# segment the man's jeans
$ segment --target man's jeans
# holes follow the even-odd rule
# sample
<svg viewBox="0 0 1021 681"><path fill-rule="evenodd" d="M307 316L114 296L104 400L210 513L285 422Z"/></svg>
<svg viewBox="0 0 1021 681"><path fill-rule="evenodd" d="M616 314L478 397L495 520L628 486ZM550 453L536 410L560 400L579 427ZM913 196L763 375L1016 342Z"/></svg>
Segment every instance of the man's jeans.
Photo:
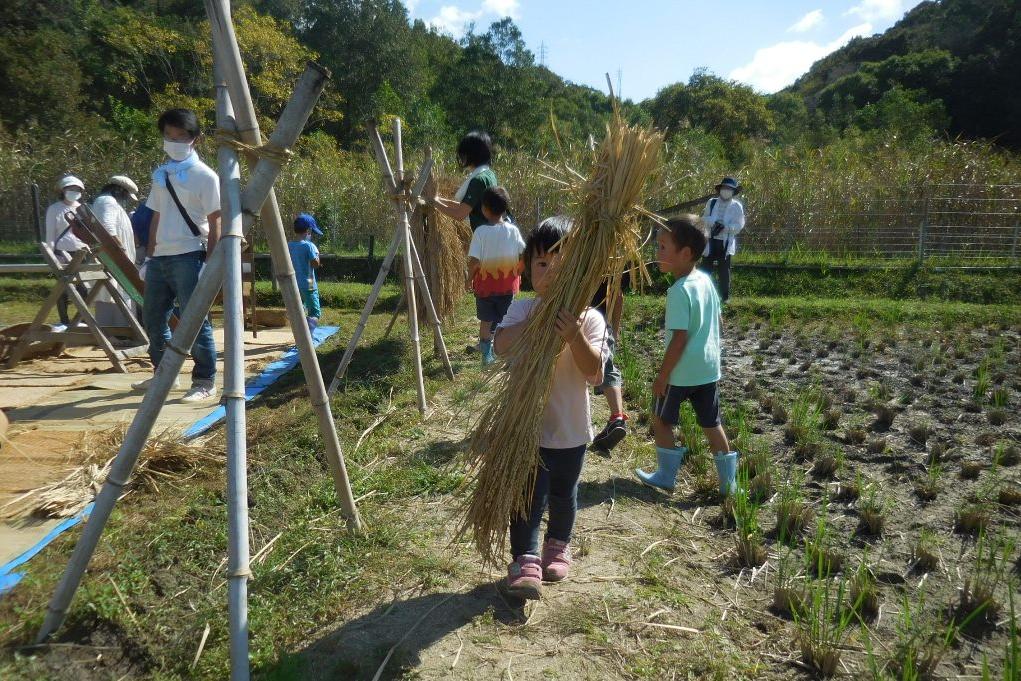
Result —
<svg viewBox="0 0 1021 681"><path fill-rule="evenodd" d="M143 322L149 338L149 355L154 368L158 366L163 356L166 344L172 338L168 322L176 301L180 308L185 309L195 288L205 252L197 251L178 255L153 257L147 266L143 304ZM217 353L210 323L206 317L191 350L191 355L194 361L192 376L193 385L210 387L214 384Z"/></svg>
<svg viewBox="0 0 1021 681"><path fill-rule="evenodd" d="M728 245L724 240L712 238L709 244L709 253L702 258L700 269L711 275L714 268L717 269L718 281L718 291L723 302L727 301L730 293L731 267L731 256L726 253Z"/></svg>

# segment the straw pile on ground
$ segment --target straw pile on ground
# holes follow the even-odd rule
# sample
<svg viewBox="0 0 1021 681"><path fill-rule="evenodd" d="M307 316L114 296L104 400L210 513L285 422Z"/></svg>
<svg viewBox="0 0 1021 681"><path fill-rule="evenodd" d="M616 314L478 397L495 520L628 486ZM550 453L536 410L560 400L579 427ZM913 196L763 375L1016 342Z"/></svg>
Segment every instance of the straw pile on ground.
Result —
<svg viewBox="0 0 1021 681"><path fill-rule="evenodd" d="M427 205L417 207L411 218L411 232L422 263L431 296L441 322L447 321L459 305L466 290L467 252L471 237L471 232L465 221L455 220ZM420 295L417 304L420 322L429 322L427 306ZM435 178L431 175L424 191L427 196L436 185Z"/></svg>
<svg viewBox="0 0 1021 681"><path fill-rule="evenodd" d="M62 518L74 516L84 509L96 496L107 477L114 457L124 437L125 428L119 427L103 431L85 433L75 449L76 453L82 454L82 463L77 466L63 479L25 492L0 508L0 519L7 520L26 517L45 518ZM124 493L143 487L158 492L164 482L184 479L202 462L223 462L224 458L211 453L209 448L183 443L176 434L164 431L151 437L141 453L130 481Z"/></svg>
<svg viewBox="0 0 1021 681"><path fill-rule="evenodd" d="M459 536L470 533L486 564L497 564L504 555L509 519L526 515L539 460L540 428L557 359L566 344L554 330L554 318L563 307L578 316L589 305L602 281L610 278L609 297L619 291L622 272L635 266L642 277L647 278L641 254L642 237L637 218L646 211L637 206L644 185L659 170L662 134L625 124L617 113L607 128L606 138L594 152L592 168L587 178L567 169L571 179L561 183L573 194L575 226L560 246L560 257L544 299L535 311L508 361L513 366L501 379L472 436L468 456L475 488L465 507Z"/></svg>

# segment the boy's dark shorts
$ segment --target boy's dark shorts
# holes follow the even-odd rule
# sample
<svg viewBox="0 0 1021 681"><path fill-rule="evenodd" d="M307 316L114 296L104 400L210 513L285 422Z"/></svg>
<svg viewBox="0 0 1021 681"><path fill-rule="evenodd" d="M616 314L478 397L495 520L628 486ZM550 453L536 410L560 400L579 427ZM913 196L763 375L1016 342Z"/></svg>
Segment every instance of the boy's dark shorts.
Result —
<svg viewBox="0 0 1021 681"><path fill-rule="evenodd" d="M718 386L717 382L695 386L679 386L669 385L665 398L656 398L653 409L655 414L664 422L670 425L677 425L679 421L680 408L684 402L690 400L699 425L704 428L711 428L721 424Z"/></svg>
<svg viewBox="0 0 1021 681"><path fill-rule="evenodd" d="M607 388L622 386L622 375L619 369L614 362L614 357L616 353L616 340L612 332L606 333L606 344L608 348L608 354L603 373L603 383L595 389L595 394L603 394Z"/></svg>
<svg viewBox="0 0 1021 681"><path fill-rule="evenodd" d="M484 322L498 323L502 321L513 300L513 294L498 295L483 297L476 296L476 312L478 320Z"/></svg>

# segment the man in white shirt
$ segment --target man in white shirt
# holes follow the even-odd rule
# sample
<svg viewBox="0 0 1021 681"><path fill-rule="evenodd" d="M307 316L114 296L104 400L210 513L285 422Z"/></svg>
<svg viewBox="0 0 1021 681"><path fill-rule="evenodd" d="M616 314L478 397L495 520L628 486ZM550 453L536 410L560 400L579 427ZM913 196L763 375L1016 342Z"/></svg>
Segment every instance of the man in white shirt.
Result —
<svg viewBox="0 0 1021 681"><path fill-rule="evenodd" d="M53 250L57 260L64 264L68 263L76 252L85 245L71 232L65 214L72 212L79 206L84 190L84 182L72 175L66 175L56 185L61 198L50 205L47 210L45 220L45 241ZM68 293L63 293L57 303L57 310L61 325L54 330L63 330L69 323L68 307L69 299ZM82 285L77 284L75 289L84 299L89 291Z"/></svg>
<svg viewBox="0 0 1021 681"><path fill-rule="evenodd" d="M716 268L717 272L719 295L723 302L728 301L730 290L730 270L731 258L736 253L737 235L744 229L745 221L743 205L733 197L741 192L741 186L734 178L726 177L715 187L719 195L707 202L702 218L709 237L699 268L709 274Z"/></svg>
<svg viewBox="0 0 1021 681"><path fill-rule="evenodd" d="M154 170L152 190L145 204L155 212L151 222L147 257L139 271L146 284L143 307L143 321L150 341L149 354L155 370L161 360L166 344L171 337L168 321L176 302L182 310L186 307L204 265L206 254L214 249L220 235L220 204L219 179L215 172L199 159L194 146L201 133L196 113L188 109L171 109L161 115L157 124L163 136L163 147L170 160ZM194 364L191 387L181 402L196 402L214 399L217 395L215 383L217 353L210 323L206 318L191 349ZM147 390L152 378L132 385L137 390Z"/></svg>

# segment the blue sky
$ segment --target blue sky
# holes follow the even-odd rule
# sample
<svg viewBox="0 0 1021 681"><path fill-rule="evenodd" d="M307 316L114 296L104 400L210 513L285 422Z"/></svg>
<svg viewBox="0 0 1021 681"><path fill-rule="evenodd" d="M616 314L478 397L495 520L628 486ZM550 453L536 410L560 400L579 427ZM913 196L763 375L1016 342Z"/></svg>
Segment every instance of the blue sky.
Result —
<svg viewBox="0 0 1021 681"><path fill-rule="evenodd" d="M547 66L569 80L605 90L605 73L610 72L616 89L618 69L623 97L638 100L653 96L660 87L688 79L695 68L704 66L719 75L745 82L762 92L774 92L791 83L815 61L846 43L851 37L882 32L902 17L919 0L733 0L716 3L674 0L404 0L413 18L421 18L442 31L459 38L472 20L480 31L503 16L512 16L536 57L545 44Z"/></svg>

